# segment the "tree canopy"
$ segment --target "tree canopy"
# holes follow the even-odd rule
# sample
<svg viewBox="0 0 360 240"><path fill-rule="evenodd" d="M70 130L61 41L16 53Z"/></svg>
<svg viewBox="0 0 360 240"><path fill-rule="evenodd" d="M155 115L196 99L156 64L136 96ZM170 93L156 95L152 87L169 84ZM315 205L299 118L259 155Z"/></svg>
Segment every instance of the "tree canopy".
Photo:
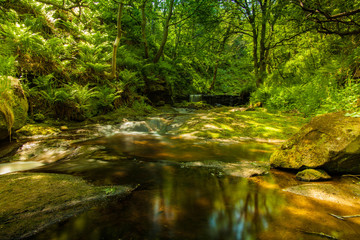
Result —
<svg viewBox="0 0 360 240"><path fill-rule="evenodd" d="M308 115L341 110L358 111L360 103L359 66L360 1L300 0L153 0L101 0L97 1L81 0L0 0L0 76L13 76L21 79L31 104L32 115L39 113L60 116L67 119L80 120L127 106L139 106L145 110L150 106L170 104L186 99L191 94L210 94L249 95L252 103L261 102L266 108L287 111L295 111ZM6 86L5 77L2 77L1 89Z"/></svg>

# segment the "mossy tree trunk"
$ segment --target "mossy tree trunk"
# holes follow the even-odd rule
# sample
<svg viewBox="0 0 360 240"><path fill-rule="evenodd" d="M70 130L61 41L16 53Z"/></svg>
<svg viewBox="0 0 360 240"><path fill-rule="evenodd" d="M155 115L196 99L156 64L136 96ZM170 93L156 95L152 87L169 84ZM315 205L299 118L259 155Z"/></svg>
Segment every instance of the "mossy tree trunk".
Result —
<svg viewBox="0 0 360 240"><path fill-rule="evenodd" d="M149 58L149 54L148 45L146 34L146 18L145 9L147 1L148 0L145 0L142 2L141 9L142 20L141 24L142 36L144 47L145 59L147 59Z"/></svg>
<svg viewBox="0 0 360 240"><path fill-rule="evenodd" d="M124 4L122 1L121 3L119 3L118 13L117 20L117 36L113 45L112 69L111 76L113 78L117 77L116 76L116 67L117 51L122 35L122 31L121 26L122 28L121 21L123 12Z"/></svg>

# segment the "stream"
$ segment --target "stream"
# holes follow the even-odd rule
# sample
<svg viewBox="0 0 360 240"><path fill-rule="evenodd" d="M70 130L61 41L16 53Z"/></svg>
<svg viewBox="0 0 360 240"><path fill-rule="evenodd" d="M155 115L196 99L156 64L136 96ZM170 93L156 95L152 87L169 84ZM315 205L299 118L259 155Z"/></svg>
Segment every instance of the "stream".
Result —
<svg viewBox="0 0 360 240"><path fill-rule="evenodd" d="M83 213L52 226L28 239L60 240L73 239L245 239L325 239L320 233L346 239L357 239L360 235L359 221L340 221L329 216L329 212L350 213L351 208L329 203L323 204L318 200L283 192L278 187L295 181L292 174L273 171L265 176L248 179L226 174L221 166L243 162L266 163L277 145L251 142L227 142L193 139L183 139L176 136L166 134L166 125L162 125L157 119L143 122L129 122L116 126L108 126L95 125L66 131L55 137L28 139L12 158L17 161L13 164L13 171L27 170L20 165L28 163L29 167L34 167L31 172L63 173L80 176L95 185L122 185L139 186L126 200L115 200L93 208ZM1 173L12 171L11 162L6 165L0 164ZM206 163L211 167L205 167L201 164Z"/></svg>

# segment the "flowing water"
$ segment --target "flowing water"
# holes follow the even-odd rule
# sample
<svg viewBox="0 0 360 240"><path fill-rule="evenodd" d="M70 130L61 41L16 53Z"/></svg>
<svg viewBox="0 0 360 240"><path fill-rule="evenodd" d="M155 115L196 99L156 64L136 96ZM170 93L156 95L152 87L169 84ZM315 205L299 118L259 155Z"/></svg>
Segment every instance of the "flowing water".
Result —
<svg viewBox="0 0 360 240"><path fill-rule="evenodd" d="M108 126L103 129L103 135L92 139L80 139L80 134L84 131L77 131L79 139L75 141L66 138L53 140L51 144L46 146L46 151L40 149L33 159L45 159L46 154L61 156L60 160L40 167L32 171L62 173L80 176L95 185L139 185L138 189L125 200L115 200L91 209L79 215L54 225L30 238L33 239L56 240L79 239L228 239L323 239L323 237L312 233L329 233L333 235L345 237L340 239L356 239L360 235L358 222L345 223L328 216L329 211L341 211L334 205L322 205L316 200L284 193L274 186L282 183L275 174L250 180L225 174L220 166L244 161L257 162L266 162L276 146L268 144L250 143L232 143L181 139L173 136L159 135L154 133L133 133L134 128L144 132L139 123L129 124L121 125L118 132ZM213 167L200 167L190 163L211 163ZM282 182L291 181L292 176L284 174ZM114 134L104 134L105 129L109 132ZM76 136L75 131L68 134ZM154 128L145 123L149 129ZM132 132L124 132L124 128ZM19 152L27 152L25 148Z"/></svg>

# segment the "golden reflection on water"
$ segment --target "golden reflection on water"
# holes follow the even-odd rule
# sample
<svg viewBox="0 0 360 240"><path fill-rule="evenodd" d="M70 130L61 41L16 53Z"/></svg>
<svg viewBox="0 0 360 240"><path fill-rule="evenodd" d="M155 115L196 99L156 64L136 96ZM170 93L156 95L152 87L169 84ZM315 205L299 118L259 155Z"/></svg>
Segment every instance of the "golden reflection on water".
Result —
<svg viewBox="0 0 360 240"><path fill-rule="evenodd" d="M45 232L37 235L34 239L58 240L67 239L202 239L210 240L214 239L261 239L295 239L324 239L308 233L323 233L343 239L360 239L360 219L343 221L333 218L328 214L350 215L360 211L360 207L349 207L334 203L322 201L285 192L279 189L296 181L292 174L285 174L279 178L277 174L266 177L258 177L251 180L240 178L220 175L217 169L194 167L181 167L175 164L144 161L119 160L83 173L89 179L95 182L109 185L139 183L141 187L129 198L121 201L114 201L73 218L64 223L53 226ZM186 142L182 140L149 136L142 139L138 136L118 137L102 139L97 141L118 154L130 152L135 156L148 157L152 160L161 159L176 161L203 161L209 159L232 161L239 161L239 159L263 159L271 147L257 147L250 144L226 145L207 143ZM264 151L246 151L250 148Z"/></svg>

